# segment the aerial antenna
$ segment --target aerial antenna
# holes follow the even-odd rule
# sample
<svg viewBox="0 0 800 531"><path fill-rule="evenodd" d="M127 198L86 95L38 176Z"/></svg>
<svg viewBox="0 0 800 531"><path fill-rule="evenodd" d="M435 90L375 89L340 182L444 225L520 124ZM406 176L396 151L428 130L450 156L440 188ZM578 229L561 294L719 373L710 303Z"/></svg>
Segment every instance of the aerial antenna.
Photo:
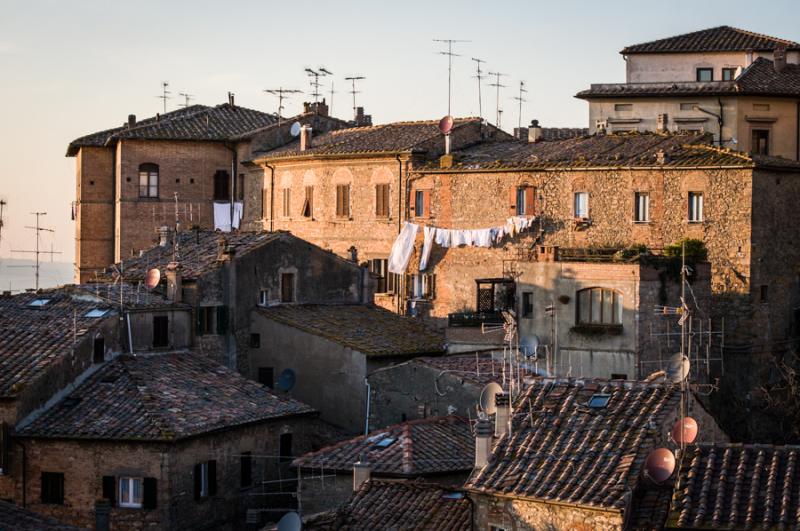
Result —
<svg viewBox="0 0 800 531"><path fill-rule="evenodd" d="M50 251L40 251L40 232L46 232L55 233L55 230L46 228L40 226L40 217L46 215L46 212L32 212L31 214L36 216L36 226L26 226L27 229L35 230L35 250L12 250L12 252L21 253L30 253L35 255L35 265L31 266L9 266L12 267L33 267L35 271L35 290L39 291L40 265L40 254L61 254L60 252Z"/></svg>
<svg viewBox="0 0 800 531"><path fill-rule="evenodd" d="M319 77L325 77L328 75L332 75L332 73L323 67L319 67L316 71L310 68L305 68L306 73L307 71L308 76L314 79L309 83L313 90L311 94L315 97L315 103L318 103L320 94L319 89L321 85L319 81Z"/></svg>
<svg viewBox="0 0 800 531"><path fill-rule="evenodd" d="M500 99L499 96L501 88L505 88L506 86L501 84L500 81L501 76L505 76L506 74L498 72L489 72L488 74L496 77L496 82L488 85L496 88L496 126L500 128L502 110L500 108L499 103Z"/></svg>
<svg viewBox="0 0 800 531"><path fill-rule="evenodd" d="M3 214L4 208L7 203L4 199L0 199L0 245L2 242L2 238L3 218ZM0 247L0 251L2 249L1 245Z"/></svg>
<svg viewBox="0 0 800 531"><path fill-rule="evenodd" d="M301 93L302 91L294 89L288 89L280 87L276 89L265 89L263 92L273 95L278 97L279 102L278 103L277 115L278 119L278 125L280 125L282 121L282 112L284 108L283 104L283 100L289 98L288 94L292 94Z"/></svg>
<svg viewBox="0 0 800 531"><path fill-rule="evenodd" d="M193 95L181 92L183 93L179 93L180 96L184 98L184 104L179 105L184 108L188 108L190 105L190 100L194 99L194 95ZM166 113L166 108L165 111Z"/></svg>
<svg viewBox="0 0 800 531"><path fill-rule="evenodd" d="M525 88L525 82L521 80L519 87L519 95L511 98L519 102L518 126L518 129L521 129L522 117L522 104L527 101L523 95L528 92Z"/></svg>
<svg viewBox="0 0 800 531"><path fill-rule="evenodd" d="M330 94L330 100L328 106L328 112L330 116L332 116L333 110L333 104L334 94L337 93L334 89L334 82L332 79L331 83Z"/></svg>
<svg viewBox="0 0 800 531"><path fill-rule="evenodd" d="M168 91L169 82L163 80L161 84L162 86L162 95L156 97L163 100L163 111L166 115L167 109L167 100L171 98L169 89Z"/></svg>
<svg viewBox="0 0 800 531"><path fill-rule="evenodd" d="M350 81L352 86L350 93L352 95L353 105L354 121L357 117L356 104L356 94L361 92L356 90L356 81L361 81L367 78L363 76L351 76L349 77L345 77L345 81Z"/></svg>
<svg viewBox="0 0 800 531"><path fill-rule="evenodd" d="M452 57L460 57L460 55L453 53L452 48L453 43L472 42L467 40L443 39L433 39L434 42L446 43L448 48L447 51L441 51L437 53L440 55L444 55L448 57L448 107L447 114L451 116L451 97L452 75Z"/></svg>
<svg viewBox="0 0 800 531"><path fill-rule="evenodd" d="M481 59L472 57L471 60L476 62L476 75L472 77L477 78L478 90L479 115L482 119L482 79L486 76L482 76L484 72L481 69L481 63L485 63L485 61Z"/></svg>

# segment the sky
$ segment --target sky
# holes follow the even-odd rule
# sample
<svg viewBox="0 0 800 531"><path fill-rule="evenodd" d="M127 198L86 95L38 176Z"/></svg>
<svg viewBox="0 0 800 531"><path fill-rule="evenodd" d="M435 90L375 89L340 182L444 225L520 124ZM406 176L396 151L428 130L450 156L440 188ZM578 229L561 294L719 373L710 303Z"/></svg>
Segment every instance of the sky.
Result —
<svg viewBox="0 0 800 531"><path fill-rule="evenodd" d="M523 79L527 89L522 115L523 126L536 117L543 126L588 127L588 104L572 96L592 83L624 81L624 61L618 51L627 45L720 25L730 25L800 42L800 17L792 0L748 1L537 1L352 1L324 2L226 1L139 1L135 2L0 0L0 181L0 199L6 199L0 257L12 257L11 250L33 248L32 211L46 211L41 224L56 231L42 235L42 246L62 252L56 260L74 260L74 224L70 219L70 206L75 194L75 159L64 157L68 143L79 136L123 124L129 113L144 118L162 111L161 81L169 81L168 111L183 102L178 93L194 94L192 102L210 105L227 102L227 91L235 92L236 104L275 113L278 100L262 90L281 87L311 91L304 69L324 67L334 74L323 81L327 99L333 82L333 115L351 118L352 100L345 77L359 75L367 78L358 85L357 104L377 122L439 118L447 113L447 57L438 53L446 48L432 39L455 39L471 41L454 44L451 115L478 115L478 86L471 57L486 60L483 70L507 74L501 78L502 127L510 131L518 122L518 103L512 99ZM496 88L482 87L483 116L495 123ZM308 94L287 101L284 115L298 114Z"/></svg>

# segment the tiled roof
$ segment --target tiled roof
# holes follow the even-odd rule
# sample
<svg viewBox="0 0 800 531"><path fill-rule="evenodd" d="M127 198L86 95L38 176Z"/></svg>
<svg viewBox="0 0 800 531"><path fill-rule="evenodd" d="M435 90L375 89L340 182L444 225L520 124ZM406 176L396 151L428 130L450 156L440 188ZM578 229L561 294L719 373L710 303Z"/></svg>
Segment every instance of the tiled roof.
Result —
<svg viewBox="0 0 800 531"><path fill-rule="evenodd" d="M80 147L89 146L103 146L120 139L181 140L200 140L221 141L244 138L249 133L255 133L277 122L277 117L271 113L267 113L239 106L232 106L226 103L212 107L203 105L194 105L157 116L138 121L130 128L126 125L87 135L72 141L67 149L67 156L74 156Z"/></svg>
<svg viewBox="0 0 800 531"><path fill-rule="evenodd" d="M61 523L53 518L38 514L20 507L11 503L0 500L0 531L79 531L81 528Z"/></svg>
<svg viewBox="0 0 800 531"><path fill-rule="evenodd" d="M634 492L631 513L627 520L626 531L662 531L669 512L674 486L674 481L668 481L663 484L657 485L646 482L642 482Z"/></svg>
<svg viewBox="0 0 800 531"><path fill-rule="evenodd" d="M302 527L307 530L326 531L330 530L353 531L393 530L414 531L460 531L471 528L471 506L469 501L461 492L443 489L441 485L426 483L419 481L395 481L389 482L372 479L363 484L351 500L333 513L308 522Z"/></svg>
<svg viewBox="0 0 800 531"><path fill-rule="evenodd" d="M764 58L758 58L748 67L736 81L737 91L742 94L774 95L778 96L783 95L800 97L800 64L787 63L780 72L776 71L773 62Z"/></svg>
<svg viewBox="0 0 800 531"><path fill-rule="evenodd" d="M299 151L299 140L266 153L263 158L267 159L296 156L317 156L362 153L400 153L420 150L424 144L442 135L438 127L439 120L400 122L371 126L347 128L312 136L312 146L304 151ZM480 124L481 118L457 118L453 131L468 124Z"/></svg>
<svg viewBox="0 0 800 531"><path fill-rule="evenodd" d="M380 475L414 477L433 474L467 471L472 469L474 462L475 443L468 421L459 417L447 416L416 420L390 426L372 433L347 440L295 459L293 466L311 469L352 473L354 463L362 459L370 464L373 474ZM410 468L404 468L404 454L410 457ZM380 441L386 441L385 446Z"/></svg>
<svg viewBox="0 0 800 531"><path fill-rule="evenodd" d="M731 444L700 444L687 447L680 463L679 476L666 528L695 529L798 529L800 521L800 446L741 445Z"/></svg>
<svg viewBox="0 0 800 531"><path fill-rule="evenodd" d="M74 296L66 289L54 289L31 293L0 296L0 396L15 396L27 385L46 373L49 368L66 357L71 351L74 329L76 341L81 341L85 335L102 322L105 318L85 317L88 312L95 309L106 309L113 313L113 306ZM30 305L36 300L49 302L43 305Z"/></svg>
<svg viewBox="0 0 800 531"><path fill-rule="evenodd" d="M175 308L190 308L187 304L177 304L170 301L167 297L156 291L149 291L139 284L117 283L93 283L64 287L65 290L72 292L81 297L94 298L100 303L119 307L120 302L126 309L150 309L170 307Z"/></svg>
<svg viewBox="0 0 800 531"><path fill-rule="evenodd" d="M434 357L424 357L413 360L414 363L421 363L432 367L439 371L443 371L455 377L470 381L480 386L493 382L498 382L502 377L502 361L494 359L491 352L487 353L473 354L464 354Z"/></svg>
<svg viewBox="0 0 800 531"><path fill-rule="evenodd" d="M626 55L640 53L688 53L692 52L759 51L773 51L776 47L783 46L790 50L800 49L800 43L760 34L728 26L720 26L625 47L620 53Z"/></svg>
<svg viewBox="0 0 800 531"><path fill-rule="evenodd" d="M597 135L559 141L531 143L515 141L487 143L455 152L455 164L447 170L440 169L438 164L430 163L416 171L433 173L493 170L538 170L607 167L714 167L721 166L751 168L756 166L800 168L800 163L776 157L749 155L745 153L710 145L710 136L697 134L630 133ZM659 162L659 151L665 155L663 164Z"/></svg>
<svg viewBox="0 0 800 531"><path fill-rule="evenodd" d="M132 356L122 355L106 363L70 393L38 416L23 420L17 428L17 435L37 437L130 440L174 440L246 424L313 412L312 408L295 400L274 395L265 387L192 352Z"/></svg>
<svg viewBox="0 0 800 531"><path fill-rule="evenodd" d="M599 380L567 380L537 379L515 402L511 434L502 436L495 445L489 464L474 473L465 486L470 490L488 494L546 502L559 502L610 510L623 510L629 505L631 490L636 487L644 460L655 443L653 427L662 425L668 415L678 407L679 394L676 388L659 384L632 382L610 382ZM588 402L594 393L611 394L607 407L594 409L588 407Z"/></svg>
<svg viewBox="0 0 800 531"><path fill-rule="evenodd" d="M549 127L541 127L542 140L549 141L573 138L585 136L589 134L589 129L587 128Z"/></svg>
<svg viewBox="0 0 800 531"><path fill-rule="evenodd" d="M351 305L286 304L259 308L260 314L267 318L322 337L345 346L369 356L404 356L441 353L446 349L443 335L430 329L420 320L403 316L375 306L361 305Z"/></svg>

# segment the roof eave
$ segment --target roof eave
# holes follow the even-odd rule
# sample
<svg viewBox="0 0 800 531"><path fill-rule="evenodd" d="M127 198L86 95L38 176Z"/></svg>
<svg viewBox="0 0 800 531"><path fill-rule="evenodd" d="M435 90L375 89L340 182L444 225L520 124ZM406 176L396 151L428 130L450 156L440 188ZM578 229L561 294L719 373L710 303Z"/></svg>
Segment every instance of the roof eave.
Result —
<svg viewBox="0 0 800 531"><path fill-rule="evenodd" d="M422 154L426 151L413 148L409 150L373 151L347 152L339 153L311 153L300 155L277 156L271 157L267 156L257 157L251 160L252 163L260 165L263 164L272 164L280 162L292 162L319 159L329 160L334 159L376 158L393 157L399 155L403 155L410 156L416 154Z"/></svg>

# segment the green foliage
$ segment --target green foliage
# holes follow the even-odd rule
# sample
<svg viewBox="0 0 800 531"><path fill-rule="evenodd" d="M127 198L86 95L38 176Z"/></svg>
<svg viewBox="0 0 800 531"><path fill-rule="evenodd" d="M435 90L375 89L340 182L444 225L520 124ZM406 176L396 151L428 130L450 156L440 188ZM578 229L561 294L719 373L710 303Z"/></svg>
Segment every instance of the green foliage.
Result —
<svg viewBox="0 0 800 531"><path fill-rule="evenodd" d="M681 258L682 254L682 249L685 249L685 257L687 263L693 263L706 261L708 254L706 246L702 240L689 238L685 238L665 247L664 250L664 256L671 258Z"/></svg>
<svg viewBox="0 0 800 531"><path fill-rule="evenodd" d="M647 246L643 244L633 244L616 252L614 256L614 260L628 262L637 260L650 254L650 252Z"/></svg>

